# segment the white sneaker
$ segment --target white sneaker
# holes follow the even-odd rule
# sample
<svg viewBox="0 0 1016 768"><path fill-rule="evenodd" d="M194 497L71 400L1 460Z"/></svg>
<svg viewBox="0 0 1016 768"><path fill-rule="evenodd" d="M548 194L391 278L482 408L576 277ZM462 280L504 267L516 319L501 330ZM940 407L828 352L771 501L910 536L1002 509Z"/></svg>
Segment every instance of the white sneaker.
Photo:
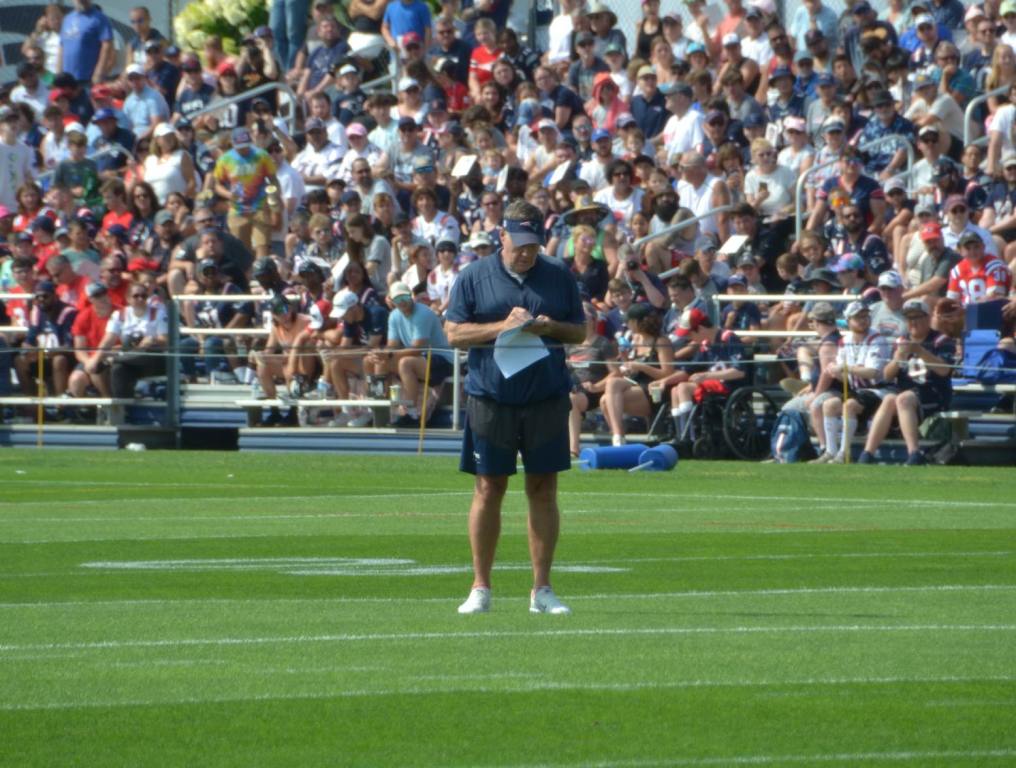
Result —
<svg viewBox="0 0 1016 768"><path fill-rule="evenodd" d="M347 411L343 411L334 418L328 422L328 427L334 428L343 427L348 425L352 417Z"/></svg>
<svg viewBox="0 0 1016 768"><path fill-rule="evenodd" d="M844 464L845 462L844 453L838 453L830 459L828 463L835 464Z"/></svg>
<svg viewBox="0 0 1016 768"><path fill-rule="evenodd" d="M571 610L557 598L551 587L544 586L532 592L531 598L530 609L530 613L546 613L558 615L570 614Z"/></svg>
<svg viewBox="0 0 1016 768"><path fill-rule="evenodd" d="M350 427L356 427L360 428L370 426L373 422L373 413L367 409L360 409L360 413L349 420L348 425Z"/></svg>
<svg viewBox="0 0 1016 768"><path fill-rule="evenodd" d="M832 462L834 458L834 454L828 452L824 452L817 458L809 461L808 463L813 464L824 464Z"/></svg>
<svg viewBox="0 0 1016 768"><path fill-rule="evenodd" d="M477 587L472 588L466 601L459 605L457 610L459 614L472 614L489 612L491 605L491 589L484 587Z"/></svg>
<svg viewBox="0 0 1016 768"><path fill-rule="evenodd" d="M616 447L625 445L626 441L625 436L616 434L612 436L612 446Z"/></svg>

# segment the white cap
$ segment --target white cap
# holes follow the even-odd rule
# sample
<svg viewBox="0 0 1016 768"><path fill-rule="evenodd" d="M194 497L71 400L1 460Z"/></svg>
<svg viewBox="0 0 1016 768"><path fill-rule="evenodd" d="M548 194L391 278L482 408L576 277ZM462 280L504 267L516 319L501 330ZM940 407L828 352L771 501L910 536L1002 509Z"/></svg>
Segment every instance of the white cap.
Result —
<svg viewBox="0 0 1016 768"><path fill-rule="evenodd" d="M935 21L933 17L929 14L920 14L914 21L914 26L919 27L924 24L929 24L935 27Z"/></svg>
<svg viewBox="0 0 1016 768"><path fill-rule="evenodd" d="M342 290L334 296L330 318L343 319L348 310L357 305L359 302L357 295L352 291L347 288Z"/></svg>
<svg viewBox="0 0 1016 768"><path fill-rule="evenodd" d="M903 280L900 274L895 270L888 270L881 273L878 278L877 285L880 288L899 288L903 287Z"/></svg>
<svg viewBox="0 0 1016 768"><path fill-rule="evenodd" d="M409 77L404 77L399 80L398 86L398 90L401 92L413 87L419 87L419 83L416 79Z"/></svg>
<svg viewBox="0 0 1016 768"><path fill-rule="evenodd" d="M339 71L339 75L352 74L358 74L359 70L353 65L347 63L341 67Z"/></svg>
<svg viewBox="0 0 1016 768"><path fill-rule="evenodd" d="M538 122L537 126L538 130L543 130L541 129L547 128L556 130L557 128L555 121L549 118L543 118Z"/></svg>
<svg viewBox="0 0 1016 768"><path fill-rule="evenodd" d="M155 138L176 134L174 127L169 122L162 122L155 128L154 135Z"/></svg>
<svg viewBox="0 0 1016 768"><path fill-rule="evenodd" d="M76 121L69 124L65 127L65 133L72 133L74 132L83 134L87 133L85 127L79 122Z"/></svg>
<svg viewBox="0 0 1016 768"><path fill-rule="evenodd" d="M143 66L136 63L134 63L129 65L126 69L126 75L128 76L135 75L146 76L146 72Z"/></svg>
<svg viewBox="0 0 1016 768"><path fill-rule="evenodd" d="M740 40L739 36L735 33L731 32L723 36L722 41L722 45L725 46L739 44Z"/></svg>
<svg viewBox="0 0 1016 768"><path fill-rule="evenodd" d="M474 249L478 247L493 247L493 243L488 233L484 232L475 232L466 245L469 247Z"/></svg>

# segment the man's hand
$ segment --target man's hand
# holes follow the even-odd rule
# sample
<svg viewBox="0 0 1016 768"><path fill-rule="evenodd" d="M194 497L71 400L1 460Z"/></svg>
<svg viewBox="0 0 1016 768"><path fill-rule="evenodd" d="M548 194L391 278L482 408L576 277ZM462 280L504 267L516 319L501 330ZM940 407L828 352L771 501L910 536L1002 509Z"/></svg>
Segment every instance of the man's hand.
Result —
<svg viewBox="0 0 1016 768"><path fill-rule="evenodd" d="M832 362L827 365L825 369L825 373L831 377L835 378L839 378L842 370L840 365L835 362Z"/></svg>
<svg viewBox="0 0 1016 768"><path fill-rule="evenodd" d="M1003 317L1008 321L1016 321L1016 298L1012 298L1002 309Z"/></svg>
<svg viewBox="0 0 1016 768"><path fill-rule="evenodd" d="M85 365L84 368L87 373L93 375L97 374L102 371L103 356L100 352L92 356Z"/></svg>
<svg viewBox="0 0 1016 768"><path fill-rule="evenodd" d="M528 310L522 307L515 307L502 323L502 332L507 331L522 325L534 319ZM537 328L543 327L545 331L545 324L550 319L545 316L541 316L544 322L541 327L538 320L531 329L533 333L541 333Z"/></svg>

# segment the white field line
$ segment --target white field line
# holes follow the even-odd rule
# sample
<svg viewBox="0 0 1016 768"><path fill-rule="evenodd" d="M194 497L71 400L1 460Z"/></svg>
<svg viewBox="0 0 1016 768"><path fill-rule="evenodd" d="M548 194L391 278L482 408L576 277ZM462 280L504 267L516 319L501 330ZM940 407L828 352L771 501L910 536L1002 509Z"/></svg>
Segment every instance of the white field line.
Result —
<svg viewBox="0 0 1016 768"><path fill-rule="evenodd" d="M647 593L605 593L568 596L568 602L599 601L719 598L750 598L776 596L917 593L954 593L1008 591L1016 591L1016 584L985 584L981 585L945 584L947 585L772 588L749 590L699 590ZM0 610L85 608L106 607L124 608L129 607L152 607L212 605L347 604L397 604L440 603L450 604L461 599L462 595L442 597L340 597L318 598L206 598L101 600L84 601L14 602L0 603ZM497 604L528 602L529 597L503 597L499 595L495 597Z"/></svg>
<svg viewBox="0 0 1016 768"><path fill-rule="evenodd" d="M200 646L218 647L326 643L447 641L483 639L586 637L693 636L785 634L913 632L920 633L970 632L1003 633L1016 631L1016 624L942 624L868 625L847 625L695 627L533 630L386 633L353 633L251 637L149 639L0 645L0 654L14 652L36 652L50 650L113 650L129 648L170 648Z"/></svg>
<svg viewBox="0 0 1016 768"><path fill-rule="evenodd" d="M923 762L931 760L1003 760L1016 756L1016 750L941 750L937 751L918 751L830 753L787 755L752 755L694 758L672 758L636 760L613 760L602 762L574 764L554 763L532 763L493 766L489 768L644 768L691 768L710 766L745 766L791 764L880 763L888 762L903 763Z"/></svg>
<svg viewBox="0 0 1016 768"><path fill-rule="evenodd" d="M365 493L359 494L337 493L302 495L237 496L237 494L193 497L174 496L154 497L83 499L61 499L13 501L0 501L0 508L17 509L29 506L52 506L58 504L63 507L84 506L103 506L116 505L123 510L123 505L156 502L214 502L227 501L239 503L283 501L309 502L327 500L411 499L426 496L442 497L451 496L472 497L472 491L426 491L407 489L399 493ZM72 522L154 520L180 520L257 519L263 517L271 519L277 516L247 515L217 516L132 516L127 509L124 515L87 518L59 517L51 518L12 518L0 517L0 521L31 522L37 521L60 522ZM232 486L224 484L216 487L224 491L233 490ZM306 515L283 515L278 518L303 517ZM269 486L255 486L262 489Z"/></svg>
<svg viewBox="0 0 1016 768"><path fill-rule="evenodd" d="M848 506L914 507L919 509L946 508L1001 508L1016 509L1016 502L954 501L936 499L892 498L871 499L843 497L724 494L699 494L682 492L676 489L671 492L628 491L624 492L561 490L558 496L611 497L622 498L629 502L634 498L665 498L677 502L684 500L706 501L799 502L811 504L842 504ZM473 491L447 491L407 488L403 492L350 494L338 492L330 494L269 496L248 496L238 499L235 495L190 497L143 497L132 499L114 498L77 500L1 501L0 507L19 507L27 505L51 505L57 503L67 506L84 505L121 504L125 502L178 501L196 502L213 501L308 501L328 499L364 499L407 498L456 496L469 497ZM165 484L165 487L212 487L225 491L240 487L224 482L220 484ZM160 484L122 483L126 487L160 487ZM260 485L245 487L264 488L294 488L297 486L270 486ZM508 490L508 496L525 496L522 490ZM40 484L59 484L59 481L48 482L36 481ZM74 518L54 518L60 521L74 521ZM181 520L205 518L168 517ZM68 480L66 484L89 485ZM111 517L102 519L119 520L123 517ZM111 482L99 485L117 485ZM605 507L602 511L611 511Z"/></svg>
<svg viewBox="0 0 1016 768"><path fill-rule="evenodd" d="M163 706L258 701L296 701L458 693L484 693L509 694L542 691L592 691L627 692L649 690L686 690L693 689L863 686L992 683L1016 683L1014 676L967 676L820 678L766 680L710 680L607 682L570 682L537 679L539 675L519 676L519 683L510 683L513 674L475 675L479 679L504 679L510 681L502 686L465 685L407 686L360 689L342 688L323 692L305 693L255 693L244 695L132 700L25 703L0 702L0 711L79 709L111 707ZM447 677L449 683L473 676ZM438 680L429 676L420 676L412 680Z"/></svg>

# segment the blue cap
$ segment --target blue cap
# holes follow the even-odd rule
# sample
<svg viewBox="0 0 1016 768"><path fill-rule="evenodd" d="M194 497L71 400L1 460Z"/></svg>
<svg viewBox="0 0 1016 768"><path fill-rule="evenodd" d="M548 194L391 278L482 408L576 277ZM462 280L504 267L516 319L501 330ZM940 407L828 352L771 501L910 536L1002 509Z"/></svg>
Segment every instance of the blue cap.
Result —
<svg viewBox="0 0 1016 768"><path fill-rule="evenodd" d="M31 224L31 230L41 229L46 231L51 234L55 232L56 226L55 221L47 215L40 215L33 220Z"/></svg>
<svg viewBox="0 0 1016 768"><path fill-rule="evenodd" d="M51 294L55 293L56 289L55 283L51 280L47 279L43 279L36 282L34 287L33 294L38 294L47 293Z"/></svg>
<svg viewBox="0 0 1016 768"><path fill-rule="evenodd" d="M610 133L606 130L601 128L592 132L591 137L591 142L595 142L604 139L611 139Z"/></svg>
<svg viewBox="0 0 1016 768"><path fill-rule="evenodd" d="M861 0L852 7L851 12L855 15L869 12L873 9L870 4L867 0Z"/></svg>
<svg viewBox="0 0 1016 768"><path fill-rule="evenodd" d="M763 114L759 112L754 112L745 119L743 125L748 128L761 127L766 127L767 122Z"/></svg>
<svg viewBox="0 0 1016 768"><path fill-rule="evenodd" d="M687 46L686 55L690 55L693 53L706 53L706 50L703 44L698 42L694 42Z"/></svg>
<svg viewBox="0 0 1016 768"><path fill-rule="evenodd" d="M814 61L814 57L808 50L804 49L797 52L794 57L794 62L798 63L802 61Z"/></svg>
<svg viewBox="0 0 1016 768"><path fill-rule="evenodd" d="M346 205L360 201L361 197L357 191L353 190L345 190L340 197L340 202L342 205Z"/></svg>
<svg viewBox="0 0 1016 768"><path fill-rule="evenodd" d="M793 78L794 76L791 70L787 67L783 66L779 66L774 69L770 77L770 82L773 82L782 77L786 77Z"/></svg>
<svg viewBox="0 0 1016 768"><path fill-rule="evenodd" d="M735 285L739 285L744 287L748 286L747 278L740 274L733 274L728 278L727 282L727 286Z"/></svg>
<svg viewBox="0 0 1016 768"><path fill-rule="evenodd" d="M658 91L665 96L668 96L676 92L676 84L671 82L664 82L658 86Z"/></svg>
<svg viewBox="0 0 1016 768"><path fill-rule="evenodd" d="M505 219L505 229L509 236L514 246L518 247L535 244L539 245L543 245L543 227L542 222L533 220L517 220Z"/></svg>
<svg viewBox="0 0 1016 768"><path fill-rule="evenodd" d="M94 113L93 122L95 122L106 119L117 119L115 111L111 108L105 107L107 108L101 108Z"/></svg>
<svg viewBox="0 0 1016 768"><path fill-rule="evenodd" d="M246 128L237 126L233 130L231 136L233 147L237 149L245 148L251 146L252 142L251 134Z"/></svg>
<svg viewBox="0 0 1016 768"><path fill-rule="evenodd" d="M816 79L816 86L835 86L837 83L836 79L829 73L820 73Z"/></svg>
<svg viewBox="0 0 1016 768"><path fill-rule="evenodd" d="M125 243L129 238L129 233L126 227L120 224L112 224L107 229L107 234Z"/></svg>

